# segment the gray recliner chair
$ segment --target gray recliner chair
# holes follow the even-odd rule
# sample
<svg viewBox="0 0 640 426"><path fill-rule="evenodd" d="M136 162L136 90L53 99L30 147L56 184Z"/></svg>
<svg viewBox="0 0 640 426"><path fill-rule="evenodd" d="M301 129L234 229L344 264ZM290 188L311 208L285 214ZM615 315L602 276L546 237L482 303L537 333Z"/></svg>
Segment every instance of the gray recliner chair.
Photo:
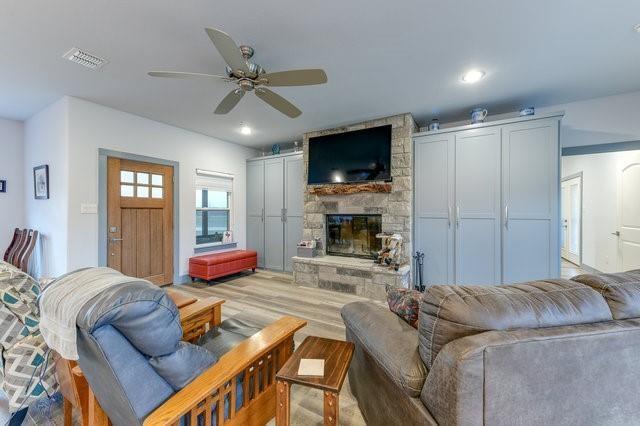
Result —
<svg viewBox="0 0 640 426"><path fill-rule="evenodd" d="M266 421L274 415L276 409L264 409L265 401L275 394L275 373L283 361L290 355L294 332L305 324L287 316L261 330L239 321L227 320L222 327L210 331L201 337L197 345L181 341L182 331L178 309L165 291L143 280L132 278L131 282L113 287L94 297L83 306L77 318L77 342L80 366L101 407L114 425L159 424L151 414L162 418L162 424L188 424L195 415L197 424L215 424L220 422L241 424L254 403L262 403L261 415ZM184 394L190 384L197 390L189 395L206 390L207 398L184 402ZM234 358L221 360L227 352ZM235 355L235 351L244 353L245 357ZM224 414L216 413L222 405ZM206 403L210 413L204 414ZM274 329L281 331L276 337Z"/></svg>

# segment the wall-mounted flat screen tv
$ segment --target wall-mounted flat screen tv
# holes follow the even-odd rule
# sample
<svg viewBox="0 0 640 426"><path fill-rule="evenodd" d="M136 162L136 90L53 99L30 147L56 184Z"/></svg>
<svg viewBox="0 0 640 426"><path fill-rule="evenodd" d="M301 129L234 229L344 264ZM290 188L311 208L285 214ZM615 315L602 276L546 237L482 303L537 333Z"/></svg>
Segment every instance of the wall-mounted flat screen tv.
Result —
<svg viewBox="0 0 640 426"><path fill-rule="evenodd" d="M309 138L308 184L347 183L352 183L372 181L391 181L391 125L377 127L342 133Z"/></svg>

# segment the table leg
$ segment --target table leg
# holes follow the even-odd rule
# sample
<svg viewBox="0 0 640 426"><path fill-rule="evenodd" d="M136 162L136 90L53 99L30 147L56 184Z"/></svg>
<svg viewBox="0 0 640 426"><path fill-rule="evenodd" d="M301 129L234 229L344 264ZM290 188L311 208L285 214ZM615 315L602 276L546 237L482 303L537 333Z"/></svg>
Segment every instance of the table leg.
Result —
<svg viewBox="0 0 640 426"><path fill-rule="evenodd" d="M277 380L276 385L276 426L290 426L290 383L282 380Z"/></svg>
<svg viewBox="0 0 640 426"><path fill-rule="evenodd" d="M324 426L333 426L338 425L339 421L338 419L339 415L339 394L334 392L324 391Z"/></svg>

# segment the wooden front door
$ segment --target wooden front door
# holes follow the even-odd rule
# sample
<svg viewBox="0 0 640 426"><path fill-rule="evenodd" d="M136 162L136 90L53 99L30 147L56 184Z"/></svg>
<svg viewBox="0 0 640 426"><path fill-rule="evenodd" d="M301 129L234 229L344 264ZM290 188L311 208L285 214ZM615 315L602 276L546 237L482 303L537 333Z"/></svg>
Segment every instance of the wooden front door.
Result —
<svg viewBox="0 0 640 426"><path fill-rule="evenodd" d="M108 266L130 276L147 279L155 284L164 285L172 283L173 279L173 167L108 157L108 188L107 205L108 213L107 246Z"/></svg>

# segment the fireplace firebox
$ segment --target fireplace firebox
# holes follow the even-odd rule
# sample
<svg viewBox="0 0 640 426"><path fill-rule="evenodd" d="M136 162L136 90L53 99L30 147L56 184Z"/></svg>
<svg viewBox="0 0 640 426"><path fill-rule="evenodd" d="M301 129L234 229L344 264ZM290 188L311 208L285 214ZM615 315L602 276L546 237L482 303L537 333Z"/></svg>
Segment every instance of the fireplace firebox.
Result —
<svg viewBox="0 0 640 426"><path fill-rule="evenodd" d="M376 234L381 233L382 217L378 214L331 214L326 216L326 254L331 255L376 259L377 253L381 248L381 240L376 238Z"/></svg>

